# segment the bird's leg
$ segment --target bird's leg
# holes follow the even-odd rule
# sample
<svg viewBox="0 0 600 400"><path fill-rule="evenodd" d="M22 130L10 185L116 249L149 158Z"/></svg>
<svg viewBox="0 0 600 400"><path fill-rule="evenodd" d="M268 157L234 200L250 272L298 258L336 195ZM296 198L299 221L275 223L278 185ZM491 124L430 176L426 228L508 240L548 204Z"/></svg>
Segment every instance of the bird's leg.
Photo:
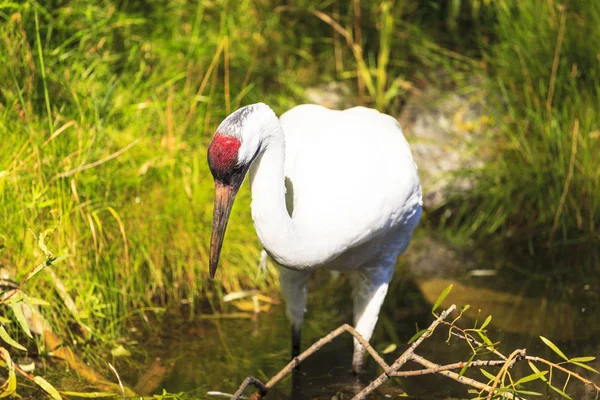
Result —
<svg viewBox="0 0 600 400"><path fill-rule="evenodd" d="M281 267L280 270L280 283L282 294L285 300L286 306L286 314L292 325L292 343L291 354L292 358L300 355L301 345L301 327L303 322L307 296L307 285L310 275L310 271L296 271Z"/></svg>
<svg viewBox="0 0 600 400"><path fill-rule="evenodd" d="M352 373L357 376L361 373L364 364L365 350L363 346L359 344L356 344L356 339L354 339L355 343L354 348L352 364Z"/></svg>
<svg viewBox="0 0 600 400"><path fill-rule="evenodd" d="M291 328L292 338L291 357L292 359L296 357L300 354L301 348L301 327L300 325L296 326L295 324L292 324L292 330Z"/></svg>
<svg viewBox="0 0 600 400"><path fill-rule="evenodd" d="M304 387L304 374L301 373L299 369L300 365L299 365L292 370L291 389L291 400L298 400L303 399L303 392L302 388Z"/></svg>
<svg viewBox="0 0 600 400"><path fill-rule="evenodd" d="M354 322L356 331L368 342L372 336L379 314L382 305L387 292L389 283L393 270L393 264L389 267L381 267L365 269L356 272L353 276ZM354 349L352 365L352 371L356 374L360 373L364 364L365 348L359 343L357 339L354 339Z"/></svg>

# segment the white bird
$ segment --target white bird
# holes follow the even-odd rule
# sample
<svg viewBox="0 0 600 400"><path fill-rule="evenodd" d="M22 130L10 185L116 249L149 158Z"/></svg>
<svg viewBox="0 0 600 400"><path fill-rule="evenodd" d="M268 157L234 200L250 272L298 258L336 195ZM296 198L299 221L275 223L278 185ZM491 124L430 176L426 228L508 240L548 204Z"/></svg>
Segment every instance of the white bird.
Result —
<svg viewBox="0 0 600 400"><path fill-rule="evenodd" d="M230 115L220 124L208 149L208 162L215 181L215 198L209 274L214 278L227 222L235 196L249 170L252 195L252 218L260 241L270 256L280 267L280 285L286 304L286 313L292 324L292 358L300 353L300 330L304 317L309 277L318 268L352 273L355 329L368 341L372 335L398 256L406 250L422 212L422 195L416 166L408 144L397 121L390 116L369 108L359 107L338 111L315 105L296 106L278 118L269 106L259 103L241 108ZM359 372L363 364L364 348L354 339L353 371Z"/></svg>

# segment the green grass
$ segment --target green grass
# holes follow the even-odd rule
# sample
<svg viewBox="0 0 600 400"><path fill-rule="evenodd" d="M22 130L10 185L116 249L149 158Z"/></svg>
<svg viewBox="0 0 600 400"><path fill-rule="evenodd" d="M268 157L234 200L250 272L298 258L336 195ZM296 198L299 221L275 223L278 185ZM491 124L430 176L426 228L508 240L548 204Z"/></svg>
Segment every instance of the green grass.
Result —
<svg viewBox="0 0 600 400"><path fill-rule="evenodd" d="M600 2L570 1L566 8L552 1L359 1L354 2L302 0L289 7L270 1L116 1L5 2L0 5L0 193L0 266L11 279L20 280L46 256L38 247L39 234L47 234L46 243L52 254L70 256L54 269L80 310L76 318L92 329L85 335L69 323L76 317L57 299L45 311L57 331L81 344L77 350L89 356L97 351L89 343L99 340L110 342L121 336L125 319L144 307L191 304L190 312L224 309L219 299L223 293L251 288L277 288L276 271L271 264L266 275L258 274L259 245L250 220L248 185L241 190L229 226L216 282L209 281L207 262L212 210L213 182L205 161L206 148L218 123L237 106L263 100L280 113L303 100L303 88L328 80L347 80L356 91L355 102L398 113L407 90L430 71L445 68L458 83L473 74L482 74L496 121L478 150L487 157L485 169L463 172L478 182L474 189L451 202L459 207L454 229L475 238L515 236L526 241L568 241L597 240L600 215L600 120L598 113L600 90L600 29ZM48 299L55 298L55 283L42 272L24 287L26 293Z"/></svg>
<svg viewBox="0 0 600 400"><path fill-rule="evenodd" d="M2 132L0 175L0 233L5 243L1 261L9 276L18 280L45 255L38 250L36 235L47 230L53 231L46 241L53 254L69 254L68 260L55 268L58 276L76 300L81 319L96 332L117 337L123 324L111 323L138 307L184 300L193 305L210 293L276 286L272 269L265 279L256 273L259 249L249 216L249 194L246 188L241 194L230 225L217 286L207 279L207 249L212 211L212 180L205 161L206 147L217 124L236 104L263 99L280 108L290 105L294 96L280 97L277 79L270 81L274 94L263 97L252 88L275 69L259 69L252 49L256 42L263 53L267 42L251 6L232 14L225 11L235 3L224 1L209 7L187 5L187 2L154 3L156 8L144 12L133 5L118 10L112 2L92 3L74 1L60 7L45 8L32 2L3 8L1 63L5 66L1 84L0 128ZM50 297L54 286L47 277L24 289L41 297ZM60 304L54 304L53 318L63 329L71 317ZM252 67L260 72L252 80Z"/></svg>
<svg viewBox="0 0 600 400"><path fill-rule="evenodd" d="M487 164L482 170L466 171L477 183L472 191L455 199L459 206L459 217L454 221L455 227L472 237L511 237L534 247L538 244L598 243L600 236L600 119L600 55L596 44L600 38L600 5L596 2L574 1L568 3L528 1L502 1L490 6L493 19L481 46L488 69L488 90L491 108L495 111L496 122L479 149Z"/></svg>

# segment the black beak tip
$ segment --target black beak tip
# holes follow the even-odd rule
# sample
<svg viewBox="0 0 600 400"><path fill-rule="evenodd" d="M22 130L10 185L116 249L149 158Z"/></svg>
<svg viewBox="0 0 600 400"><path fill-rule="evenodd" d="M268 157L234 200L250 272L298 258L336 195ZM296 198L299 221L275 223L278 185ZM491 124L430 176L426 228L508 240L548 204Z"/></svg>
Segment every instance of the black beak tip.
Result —
<svg viewBox="0 0 600 400"><path fill-rule="evenodd" d="M211 265L210 267L209 274L211 279L214 279L215 273L216 275L216 270L217 270L216 266Z"/></svg>

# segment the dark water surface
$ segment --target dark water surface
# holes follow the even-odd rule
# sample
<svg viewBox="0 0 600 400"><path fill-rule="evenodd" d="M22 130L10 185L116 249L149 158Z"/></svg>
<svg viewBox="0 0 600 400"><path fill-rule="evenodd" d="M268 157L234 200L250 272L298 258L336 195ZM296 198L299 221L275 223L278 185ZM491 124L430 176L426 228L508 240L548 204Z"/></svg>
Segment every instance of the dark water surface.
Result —
<svg viewBox="0 0 600 400"><path fill-rule="evenodd" d="M490 339L501 342L498 349L506 355L518 348L526 348L529 354L559 361L556 355L542 343L538 336L542 335L552 340L570 357L600 355L600 278L600 253L593 250L567 249L553 255L543 254L516 257L509 249L478 249L467 255L451 250L430 238L418 238L400 261L371 344L380 352L391 344L397 344L397 350L383 356L390 365L402 352L418 327L425 328L432 322L431 307L443 289L452 282L455 286L442 306L470 304L471 309L458 325L472 328L477 312L481 309L480 321L491 314L493 318L488 328ZM210 391L233 393L246 376L253 375L265 382L289 361L290 335L282 304L277 304L254 320L246 318L195 319L191 321L167 322L162 329L163 335L148 339L146 362L160 356L165 365L172 365L159 386L170 392L186 392L201 398L227 398L206 393ZM349 399L382 371L370 359L364 374L358 378L351 375L352 339L344 335L315 354L304 363L298 375L280 382L269 395L267 399ZM344 322L351 321L350 287L345 277L333 281L327 273L318 273L312 283L303 335L303 349ZM371 397L375 399L395 398L401 395L423 399L472 398L477 397L467 392L468 388L445 377L429 375L424 377L392 378ZM438 364L469 360L470 354L466 346L457 339L446 344L447 330L441 329L418 348L417 353ZM568 391L574 399L586 399L582 385L571 384ZM532 373L523 361L513 368L514 376L521 377ZM481 381L486 380L477 368L466 374ZM600 381L599 375L577 369L585 377ZM545 398L553 398L542 385L531 387L542 391ZM556 385L561 387L565 377L556 375ZM591 366L600 370L600 362L594 361ZM417 369L417 365L409 364L405 368ZM499 370L486 368L494 374Z"/></svg>

